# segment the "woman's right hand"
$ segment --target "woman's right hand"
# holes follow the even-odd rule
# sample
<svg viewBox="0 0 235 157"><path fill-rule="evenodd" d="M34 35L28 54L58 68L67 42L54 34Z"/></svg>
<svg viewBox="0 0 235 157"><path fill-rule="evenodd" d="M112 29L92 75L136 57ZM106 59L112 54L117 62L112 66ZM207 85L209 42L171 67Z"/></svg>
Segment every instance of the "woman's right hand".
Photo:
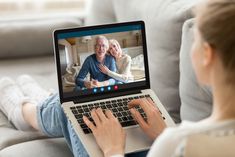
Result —
<svg viewBox="0 0 235 157"><path fill-rule="evenodd" d="M139 125L144 132L153 140L155 140L162 132L166 127L166 125L163 119L159 110L155 105L153 101L149 98L144 98L140 99L136 99L129 102L128 106L133 117L139 124ZM147 116L147 121L145 121L139 112L133 107L138 106L139 106L143 109Z"/></svg>

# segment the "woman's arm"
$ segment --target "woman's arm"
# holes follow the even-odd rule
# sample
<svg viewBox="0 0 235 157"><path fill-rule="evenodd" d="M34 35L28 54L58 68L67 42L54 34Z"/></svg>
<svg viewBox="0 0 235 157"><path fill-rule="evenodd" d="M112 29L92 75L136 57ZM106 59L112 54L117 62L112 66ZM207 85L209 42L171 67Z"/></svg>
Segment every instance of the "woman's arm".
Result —
<svg viewBox="0 0 235 157"><path fill-rule="evenodd" d="M123 74L119 74L109 70L107 74L109 76L119 81L127 83L129 79L128 76L127 76Z"/></svg>
<svg viewBox="0 0 235 157"><path fill-rule="evenodd" d="M163 131L166 127L165 121L163 119L159 109L156 106L153 101L149 98L144 98L140 99L135 99L131 101L128 105L128 106L133 117L138 123L142 130L153 140L155 140ZM139 106L143 109L147 116L147 120L145 121L141 115L135 108L135 106Z"/></svg>
<svg viewBox="0 0 235 157"><path fill-rule="evenodd" d="M95 125L86 117L84 115L83 119L86 124L92 131L97 143L103 152L105 157L112 157L116 155L119 155L124 156L126 134L124 130L118 120L114 116L110 110L106 110L104 114L101 108L97 108L99 109L93 109L91 112L92 119L94 120L95 124Z"/></svg>
<svg viewBox="0 0 235 157"><path fill-rule="evenodd" d="M123 82L128 83L126 82L130 81L131 71L131 57L126 55L126 57L122 59L125 60L120 62L123 63L122 66L118 65L119 68L123 68L121 69L122 73L120 74L116 73L112 71L108 71L107 75L114 78L115 79L120 81Z"/></svg>
<svg viewBox="0 0 235 157"><path fill-rule="evenodd" d="M86 117L84 115L83 119L85 123L92 131L97 143L103 152L105 157L111 157L115 155L124 155L124 152L126 135L124 130L117 119L114 116L110 110L106 110L104 114L101 108L97 108L99 109L93 109L91 113L92 119L94 120L95 124L95 125ZM129 104L129 108L131 108L130 110L134 118L142 129L151 139L155 140L156 137L165 129L166 125L159 111L153 103L151 99L135 99L137 100L132 100ZM141 115L134 107L138 105L142 106L141 107L145 112L147 116L147 121L144 120Z"/></svg>
<svg viewBox="0 0 235 157"><path fill-rule="evenodd" d="M81 87L86 87L87 82L84 81L86 80L84 80L87 75L89 71L89 58L87 58L83 64L76 78L76 85L77 85Z"/></svg>
<svg viewBox="0 0 235 157"><path fill-rule="evenodd" d="M126 64L123 64L122 69L123 67L122 74L124 74L128 76L132 75L131 74L131 66L132 60L130 56L128 55L126 55L125 62L124 63Z"/></svg>
<svg viewBox="0 0 235 157"><path fill-rule="evenodd" d="M122 68L122 74L119 74L114 71L110 70L104 65L99 65L100 71L105 74L106 74L111 77L119 81L127 83L130 79L131 69L130 71L131 67L131 59L132 58L128 57L125 62L125 63L127 63L122 66L123 70Z"/></svg>
<svg viewBox="0 0 235 157"><path fill-rule="evenodd" d="M123 75L117 73L108 69L105 65L101 65L100 63L99 67L101 72L119 81L126 82L128 81L128 77L126 77Z"/></svg>

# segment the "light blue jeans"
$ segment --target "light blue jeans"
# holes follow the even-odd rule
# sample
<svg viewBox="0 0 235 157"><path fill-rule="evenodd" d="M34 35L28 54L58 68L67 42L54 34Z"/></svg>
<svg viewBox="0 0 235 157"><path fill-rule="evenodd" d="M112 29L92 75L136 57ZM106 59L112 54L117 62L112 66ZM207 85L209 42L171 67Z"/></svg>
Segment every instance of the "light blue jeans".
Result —
<svg viewBox="0 0 235 157"><path fill-rule="evenodd" d="M70 149L73 153L75 157L87 157L89 156L87 152L81 142L71 125L69 121L67 119L63 111L59 100L59 96L58 94L54 94L47 99L38 106L37 107L37 115L38 123L40 128L43 133L50 137L65 137L67 143ZM127 155L125 156L132 157L142 157L146 156L147 152L148 151L144 151L144 152L135 153Z"/></svg>

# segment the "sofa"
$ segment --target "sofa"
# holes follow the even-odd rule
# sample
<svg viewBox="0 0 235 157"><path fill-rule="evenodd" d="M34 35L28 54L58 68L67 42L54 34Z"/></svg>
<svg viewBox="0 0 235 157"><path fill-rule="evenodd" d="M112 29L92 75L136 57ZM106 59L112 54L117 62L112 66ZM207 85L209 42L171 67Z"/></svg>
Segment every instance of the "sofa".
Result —
<svg viewBox="0 0 235 157"><path fill-rule="evenodd" d="M182 120L198 121L210 115L212 101L210 89L207 87L201 87L197 82L190 60L190 50L193 39L193 35L192 30L194 21L193 8L197 3L197 0L150 0L146 1L140 0L121 0L117 1L113 0L93 0L90 4L88 12L85 19L74 17L54 17L30 19L8 20L0 21L0 77L7 76L14 78L21 74L30 74L34 78L46 89L52 89L57 90L57 84L56 73L53 54L52 33L54 29L68 27L77 27L81 25L88 25L130 21L137 20L143 20L146 24L146 28L148 52L148 57L150 69L150 76L151 86L176 123L178 123ZM38 132L24 132L16 130L12 124L7 119L4 114L0 110L0 157L7 157L22 156L27 157L31 156L56 157L68 157L72 155L63 138L49 138Z"/></svg>

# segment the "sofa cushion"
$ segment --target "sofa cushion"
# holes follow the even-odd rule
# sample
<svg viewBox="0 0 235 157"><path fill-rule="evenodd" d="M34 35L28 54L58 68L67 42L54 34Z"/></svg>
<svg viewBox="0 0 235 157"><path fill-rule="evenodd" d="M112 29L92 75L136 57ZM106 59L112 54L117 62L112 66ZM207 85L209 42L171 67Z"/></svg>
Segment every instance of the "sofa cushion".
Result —
<svg viewBox="0 0 235 157"><path fill-rule="evenodd" d="M21 131L14 129L16 128L11 127L1 126L0 129L0 136L1 134L0 141L0 150L1 150L7 147L24 142L33 140L38 139L45 138L49 138L41 133L34 131Z"/></svg>
<svg viewBox="0 0 235 157"><path fill-rule="evenodd" d="M22 157L73 157L72 153L71 152L64 139L62 138L55 138L51 139L44 139L31 141L18 144L8 147L0 151L0 156L3 157L17 157L15 156Z"/></svg>
<svg viewBox="0 0 235 157"><path fill-rule="evenodd" d="M189 19L191 20L186 21L183 27L182 42L180 54L180 86L181 108L181 119L184 120L198 121L207 117L211 114L212 108L212 96L211 91L208 87L200 86L196 78L195 73L192 66L190 55L191 48L193 41L193 25L194 19Z"/></svg>
<svg viewBox="0 0 235 157"><path fill-rule="evenodd" d="M71 17L66 18L46 18L44 19L40 18L36 19L14 20L0 20L0 45L1 49L0 54L0 58L22 57L27 56L33 56L49 54L53 54L52 32L55 29L67 27L73 27L81 25L81 21L77 18Z"/></svg>
<svg viewBox="0 0 235 157"><path fill-rule="evenodd" d="M42 57L24 58L8 59L0 60L0 78L3 77L7 76L16 79L19 75L24 74L28 74L32 76L37 82L45 88L48 89L52 88L56 90L58 85L56 74L55 64L54 57L52 56L40 56Z"/></svg>
<svg viewBox="0 0 235 157"><path fill-rule="evenodd" d="M180 111L179 84L179 55L181 40L182 26L185 21L193 16L191 12L192 8L198 1L194 0L189 1L187 0L150 0L146 1L140 0L117 0L110 1L104 0L100 0L98 5L98 2L93 3L93 5L90 10L90 12L94 12L92 17L88 16L86 24L95 24L104 22L107 23L109 19L112 23L115 20L119 22L123 21L138 20L144 20L146 24L146 28L148 48L150 71L151 86L154 90L163 104L177 123L180 121L180 117L179 113ZM113 10L111 14L115 13L115 16L109 16L111 15L106 13L106 17L100 17L98 11L108 9L110 5ZM99 5L98 10L95 8ZM116 19L110 20L113 17ZM93 17L97 15L97 18Z"/></svg>
<svg viewBox="0 0 235 157"><path fill-rule="evenodd" d="M0 109L0 129L3 127L13 128L12 124L10 123L2 111ZM1 146L1 141L0 143ZM1 137L0 139L1 140Z"/></svg>

